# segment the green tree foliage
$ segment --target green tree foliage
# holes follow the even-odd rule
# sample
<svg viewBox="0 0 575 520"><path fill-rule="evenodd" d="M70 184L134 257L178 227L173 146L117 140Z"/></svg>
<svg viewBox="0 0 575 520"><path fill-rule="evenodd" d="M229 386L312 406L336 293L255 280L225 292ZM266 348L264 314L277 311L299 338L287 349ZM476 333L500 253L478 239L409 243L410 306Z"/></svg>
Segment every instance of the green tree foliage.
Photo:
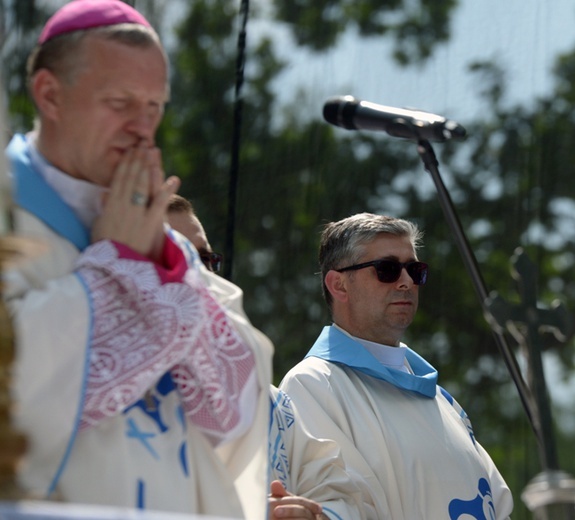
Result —
<svg viewBox="0 0 575 520"><path fill-rule="evenodd" d="M450 14L457 4L457 0L418 0L414 2L399 0L304 0L295 1L279 0L274 3L277 19L289 24L298 43L319 51L332 47L343 33L353 27L361 37L391 35L395 40L395 58L402 64L420 61L429 57L436 44L448 39Z"/></svg>
<svg viewBox="0 0 575 520"><path fill-rule="evenodd" d="M11 126L13 130L21 130L29 127L33 118L33 106L27 94L25 66L27 57L30 51L34 46L39 34L39 28L48 17L50 12L41 6L34 0L17 1L13 0L0 0L0 75L3 79L8 102L8 110L11 117Z"/></svg>

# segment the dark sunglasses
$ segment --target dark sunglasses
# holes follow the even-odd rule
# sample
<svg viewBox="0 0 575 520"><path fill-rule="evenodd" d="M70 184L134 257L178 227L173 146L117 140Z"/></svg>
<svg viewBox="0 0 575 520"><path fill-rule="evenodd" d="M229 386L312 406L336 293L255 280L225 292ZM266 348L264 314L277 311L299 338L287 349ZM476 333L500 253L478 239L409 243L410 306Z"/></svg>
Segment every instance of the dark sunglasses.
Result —
<svg viewBox="0 0 575 520"><path fill-rule="evenodd" d="M198 253L202 262L209 271L216 273L220 271L222 265L223 259L223 255L219 253L211 252L206 252L202 253Z"/></svg>
<svg viewBox="0 0 575 520"><path fill-rule="evenodd" d="M338 272L342 272L361 269L372 266L375 268L377 275L379 281L383 283L392 283L397 281L400 277L403 268L405 268L408 274L412 279L415 285L423 285L426 283L428 274L428 264L418 261L414 261L403 263L396 260L376 260L346 267L334 270Z"/></svg>

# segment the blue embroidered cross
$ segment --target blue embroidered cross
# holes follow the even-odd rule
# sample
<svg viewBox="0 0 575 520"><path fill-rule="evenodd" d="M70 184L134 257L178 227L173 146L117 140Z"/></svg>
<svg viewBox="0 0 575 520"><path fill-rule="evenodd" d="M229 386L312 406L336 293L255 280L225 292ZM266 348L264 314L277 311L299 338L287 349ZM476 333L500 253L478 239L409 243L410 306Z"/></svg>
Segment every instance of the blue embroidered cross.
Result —
<svg viewBox="0 0 575 520"><path fill-rule="evenodd" d="M138 428L137 424L132 418L128 418L127 422L128 424L128 429L126 433L129 438L132 438L140 441L142 444L150 453L154 458L159 459L159 455L157 453L150 444L149 439L154 438L157 434L150 432L144 432Z"/></svg>

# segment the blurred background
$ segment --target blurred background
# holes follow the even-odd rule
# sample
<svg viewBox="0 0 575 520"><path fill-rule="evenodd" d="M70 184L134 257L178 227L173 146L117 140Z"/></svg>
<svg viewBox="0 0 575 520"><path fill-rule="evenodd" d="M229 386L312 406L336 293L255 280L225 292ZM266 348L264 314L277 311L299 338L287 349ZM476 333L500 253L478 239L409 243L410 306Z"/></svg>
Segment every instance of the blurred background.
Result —
<svg viewBox="0 0 575 520"><path fill-rule="evenodd" d="M440 384L456 397L472 419L476 437L492 456L513 491L516 503L514 520L531 518L519 496L527 482L541 470L534 434L486 320L427 172L423 169L415 144L377 132L348 131L327 125L321 114L327 97L347 94L379 104L423 109L456 120L468 130L467 141L435 144L439 167L488 288L512 303L520 303L517 282L511 277L511 256L520 245L536 265L537 298L542 309L562 302L572 319L575 313L575 6L570 0L355 0L135 0L128 2L144 13L161 34L171 57L172 96L158 137L166 172L183 178L180 193L192 201L215 250L225 253L225 275L244 290L249 319L275 342L275 383L303 357L329 318L321 296L317 259L319 233L324 223L367 210L415 220L425 232L425 245L419 257L431 265L430 280L420 293L420 310L404 341L439 369ZM32 126L33 110L25 88L25 60L48 16L64 4L63 0L0 0L0 50L9 133L26 131ZM573 335L559 342L553 334L543 333L544 367L552 401L560 468L575 474L575 383ZM511 336L507 338L523 368L525 356Z"/></svg>

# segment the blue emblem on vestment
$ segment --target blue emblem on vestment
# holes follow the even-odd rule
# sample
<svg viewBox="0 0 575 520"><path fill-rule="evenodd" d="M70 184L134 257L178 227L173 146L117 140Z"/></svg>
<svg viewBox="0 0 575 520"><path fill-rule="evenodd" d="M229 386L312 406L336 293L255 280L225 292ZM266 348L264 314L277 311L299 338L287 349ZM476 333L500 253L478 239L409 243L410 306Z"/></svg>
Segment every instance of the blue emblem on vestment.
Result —
<svg viewBox="0 0 575 520"><path fill-rule="evenodd" d="M466 519L472 518L476 520L496 520L496 516L492 493L488 482L485 478L481 478L478 483L478 493L476 497L471 500L467 500L455 499L450 502L449 507L449 516L450 520L459 520L462 516Z"/></svg>

